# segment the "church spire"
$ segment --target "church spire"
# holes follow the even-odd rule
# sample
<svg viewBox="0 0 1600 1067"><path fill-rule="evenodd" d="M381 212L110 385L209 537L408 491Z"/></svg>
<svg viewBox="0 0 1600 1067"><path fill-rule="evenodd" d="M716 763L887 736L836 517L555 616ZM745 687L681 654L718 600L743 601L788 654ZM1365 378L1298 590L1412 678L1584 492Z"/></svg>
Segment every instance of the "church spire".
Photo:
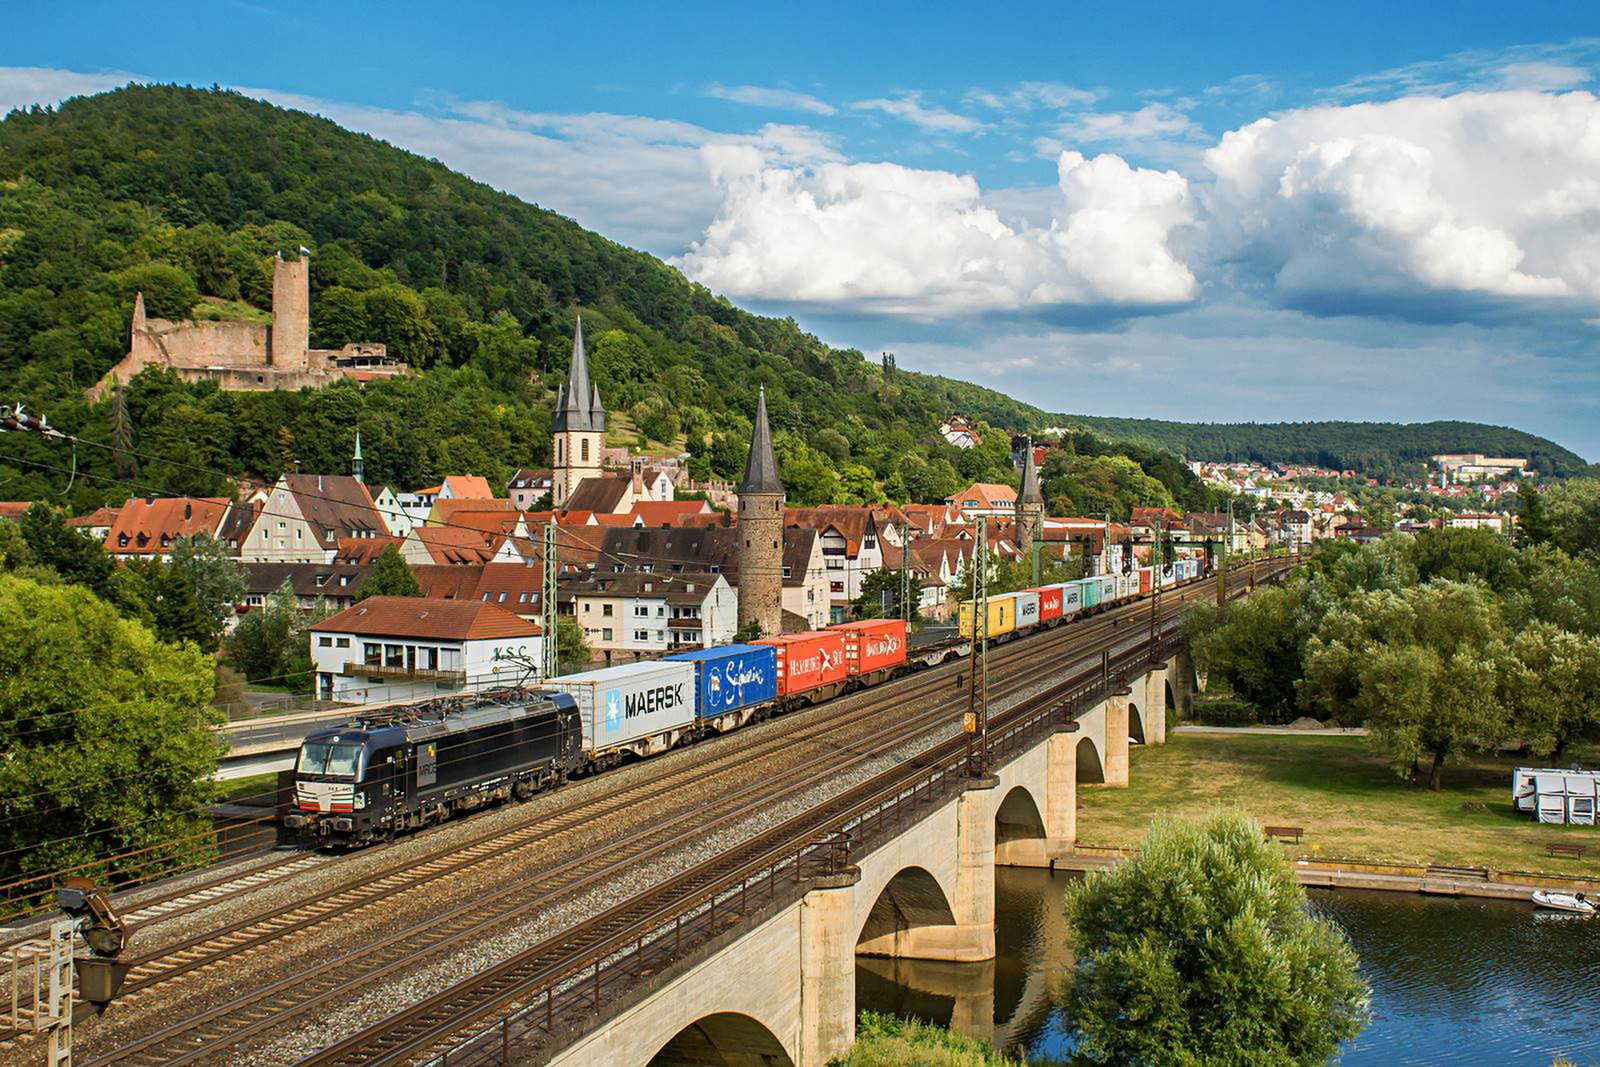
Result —
<svg viewBox="0 0 1600 1067"><path fill-rule="evenodd" d="M600 401L597 385L592 385L589 374L581 319L579 315L574 335L572 355L566 384L559 393L557 405L553 418L555 432L576 431L591 431L603 428L604 413ZM599 415L597 426L596 411Z"/></svg>
<svg viewBox="0 0 1600 1067"><path fill-rule="evenodd" d="M358 482L364 482L364 464L359 427L355 435L355 444L352 459L352 476Z"/></svg>
<svg viewBox="0 0 1600 1067"><path fill-rule="evenodd" d="M1037 474L1034 456L1034 447L1029 437L1025 445L1025 456L1020 490L1018 499L1019 503L1043 505L1044 501Z"/></svg>
<svg viewBox="0 0 1600 1067"><path fill-rule="evenodd" d="M763 386L759 394L750 447L743 479L738 487L738 494L783 494L783 488L779 479L772 448Z"/></svg>

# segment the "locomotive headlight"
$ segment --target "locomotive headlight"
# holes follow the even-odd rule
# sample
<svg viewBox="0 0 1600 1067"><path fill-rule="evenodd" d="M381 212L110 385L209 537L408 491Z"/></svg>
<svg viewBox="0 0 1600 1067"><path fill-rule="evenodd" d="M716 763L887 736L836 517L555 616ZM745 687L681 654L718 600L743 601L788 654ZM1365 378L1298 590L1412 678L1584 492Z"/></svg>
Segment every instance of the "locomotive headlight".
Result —
<svg viewBox="0 0 1600 1067"><path fill-rule="evenodd" d="M356 792L354 798L354 810L365 810L367 797L364 792Z"/></svg>

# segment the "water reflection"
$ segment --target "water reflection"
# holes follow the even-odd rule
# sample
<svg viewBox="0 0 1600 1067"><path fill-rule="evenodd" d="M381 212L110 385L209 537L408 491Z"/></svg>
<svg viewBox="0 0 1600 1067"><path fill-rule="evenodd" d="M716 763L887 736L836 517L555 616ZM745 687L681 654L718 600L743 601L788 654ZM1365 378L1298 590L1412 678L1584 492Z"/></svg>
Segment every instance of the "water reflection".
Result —
<svg viewBox="0 0 1600 1067"><path fill-rule="evenodd" d="M1585 1064L1600 1063L1600 920L1538 913L1519 903L1426 897L1404 894L1312 891L1312 908L1344 925L1362 958L1363 972L1374 987L1374 1022L1340 1060L1353 1067L1399 1064L1527 1064L1547 1067L1556 1053ZM858 961L857 984L859 1006L924 1018L1041 1058L1066 1059L1069 1049L1053 997L1062 975L1071 968L1060 901L1069 876L1028 869L997 869L997 959L980 965L863 958Z"/></svg>

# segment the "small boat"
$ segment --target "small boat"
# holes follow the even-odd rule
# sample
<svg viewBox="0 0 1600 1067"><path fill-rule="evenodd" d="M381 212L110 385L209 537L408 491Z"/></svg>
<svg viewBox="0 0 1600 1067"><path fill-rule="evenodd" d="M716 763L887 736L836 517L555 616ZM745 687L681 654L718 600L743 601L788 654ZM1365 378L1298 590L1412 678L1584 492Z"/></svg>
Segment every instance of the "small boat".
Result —
<svg viewBox="0 0 1600 1067"><path fill-rule="evenodd" d="M1573 895L1536 890L1532 892L1531 899L1536 906L1579 914L1592 915L1597 911L1596 904L1581 893Z"/></svg>

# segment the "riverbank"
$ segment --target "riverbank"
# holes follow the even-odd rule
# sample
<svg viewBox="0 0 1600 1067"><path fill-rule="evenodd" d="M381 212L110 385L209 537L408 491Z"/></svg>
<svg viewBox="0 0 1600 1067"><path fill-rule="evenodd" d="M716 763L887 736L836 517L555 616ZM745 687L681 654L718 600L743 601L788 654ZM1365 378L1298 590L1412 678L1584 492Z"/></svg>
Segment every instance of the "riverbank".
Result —
<svg viewBox="0 0 1600 1067"><path fill-rule="evenodd" d="M856 1042L847 1056L832 1063L837 1067L1027 1067L1028 1060L995 1052L986 1042L914 1019L865 1011L858 1018Z"/></svg>
<svg viewBox="0 0 1600 1067"><path fill-rule="evenodd" d="M1131 754L1131 786L1126 789L1079 788L1079 839L1084 851L1136 848L1157 813L1195 819L1219 804L1241 806L1264 825L1303 827L1300 852L1320 863L1399 865L1421 871L1430 866L1475 867L1561 879L1600 879L1600 828L1541 825L1510 810L1510 772L1521 760L1487 756L1473 757L1446 767L1443 789L1437 794L1401 781L1363 738L1305 733L1270 734L1176 732L1164 746L1135 746ZM1545 849L1550 841L1588 846L1582 859L1550 858ZM1594 762L1594 751L1580 751L1568 757Z"/></svg>

